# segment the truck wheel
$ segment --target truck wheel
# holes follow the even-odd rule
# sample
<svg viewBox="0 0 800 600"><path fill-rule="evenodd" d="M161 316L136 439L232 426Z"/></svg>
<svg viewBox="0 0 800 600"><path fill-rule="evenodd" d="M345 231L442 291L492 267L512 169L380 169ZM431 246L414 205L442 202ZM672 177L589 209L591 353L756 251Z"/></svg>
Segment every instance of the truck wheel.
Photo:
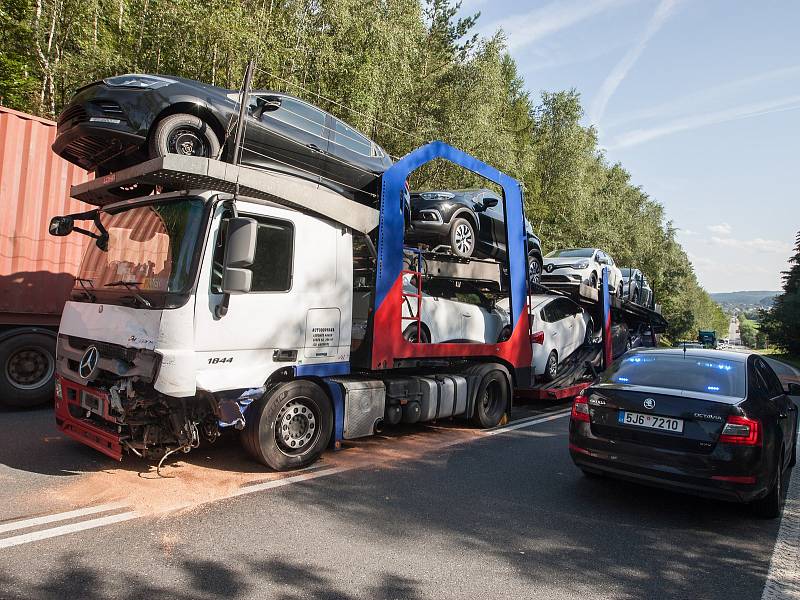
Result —
<svg viewBox="0 0 800 600"><path fill-rule="evenodd" d="M467 258L471 257L474 251L476 241L475 230L472 224L466 219L459 217L454 220L451 226L450 233L450 245L452 250L455 255L463 258Z"/></svg>
<svg viewBox="0 0 800 600"><path fill-rule="evenodd" d="M316 461L329 443L333 427L333 412L329 398L318 385L309 381L299 380L284 383L269 391L252 405L246 415L246 424L242 436L243 443L249 454L259 462L278 471L282 471L302 468Z"/></svg>
<svg viewBox="0 0 800 600"><path fill-rule="evenodd" d="M472 421L481 428L491 428L496 426L500 423L508 408L510 393L508 381L504 373L499 370L492 370L484 376L477 390L475 411Z"/></svg>
<svg viewBox="0 0 800 600"><path fill-rule="evenodd" d="M20 333L4 340L0 345L0 403L13 407L28 408L52 401L54 392L55 352L55 339L47 334L39 333Z"/></svg>
<svg viewBox="0 0 800 600"><path fill-rule="evenodd" d="M211 127L203 120L193 115L178 113L167 117L158 122L151 136L149 145L150 157L156 157L163 156L170 153L209 158L215 158L220 149L220 142Z"/></svg>

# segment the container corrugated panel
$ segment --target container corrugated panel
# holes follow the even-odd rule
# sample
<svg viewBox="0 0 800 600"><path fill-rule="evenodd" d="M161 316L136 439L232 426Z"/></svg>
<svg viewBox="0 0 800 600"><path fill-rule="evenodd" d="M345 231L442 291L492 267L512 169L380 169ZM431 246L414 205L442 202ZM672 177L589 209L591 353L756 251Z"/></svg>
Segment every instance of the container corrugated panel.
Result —
<svg viewBox="0 0 800 600"><path fill-rule="evenodd" d="M0 323L15 323L22 317L40 315L59 315L68 296L89 238L79 235L57 238L48 235L50 217L88 210L93 208L69 197L70 186L90 180L90 174L60 158L50 149L56 134L56 123L9 109L0 106Z"/></svg>

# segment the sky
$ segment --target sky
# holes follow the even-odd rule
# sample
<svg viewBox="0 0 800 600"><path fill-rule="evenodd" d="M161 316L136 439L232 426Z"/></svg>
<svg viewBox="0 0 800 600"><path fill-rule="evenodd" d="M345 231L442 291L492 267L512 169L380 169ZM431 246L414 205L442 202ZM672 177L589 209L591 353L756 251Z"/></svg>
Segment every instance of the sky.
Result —
<svg viewBox="0 0 800 600"><path fill-rule="evenodd" d="M701 284L710 292L781 289L781 271L786 270L800 222L800 2L793 0L751 1L741 0L463 0L462 14L480 13L478 32L488 37L501 28L531 94L573 88L580 92L585 111L584 124L597 127L600 144L610 162L619 162L631 173L632 182L666 207L667 217L679 228L678 239L688 253Z"/></svg>

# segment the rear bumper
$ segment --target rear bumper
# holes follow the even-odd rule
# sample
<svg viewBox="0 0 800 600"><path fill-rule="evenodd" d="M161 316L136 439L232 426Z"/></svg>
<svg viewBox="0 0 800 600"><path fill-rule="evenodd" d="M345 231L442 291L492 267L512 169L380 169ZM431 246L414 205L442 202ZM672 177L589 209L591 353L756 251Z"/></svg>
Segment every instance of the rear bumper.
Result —
<svg viewBox="0 0 800 600"><path fill-rule="evenodd" d="M731 458L716 450L708 454L697 455L687 452L678 452L607 440L593 436L589 424L570 420L569 452L574 464L582 469L652 486L722 500L744 503L752 502L766 494L771 475L762 465L760 454L744 461Z"/></svg>
<svg viewBox="0 0 800 600"><path fill-rule="evenodd" d="M87 410L80 402L82 392L88 392L96 396L106 398L105 392L75 383L57 375L57 382L61 387L61 398L55 397L55 413L57 427L66 435L116 460L121 460L123 455L123 448L120 436L116 431L116 427L113 420L108 414L108 401L102 408L103 415L94 415L90 418L85 417Z"/></svg>

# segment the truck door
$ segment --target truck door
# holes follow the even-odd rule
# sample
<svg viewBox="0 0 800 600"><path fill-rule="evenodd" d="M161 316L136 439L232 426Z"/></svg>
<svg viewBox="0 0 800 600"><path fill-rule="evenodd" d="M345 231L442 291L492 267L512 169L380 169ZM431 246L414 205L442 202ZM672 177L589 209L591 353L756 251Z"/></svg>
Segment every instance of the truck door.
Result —
<svg viewBox="0 0 800 600"><path fill-rule="evenodd" d="M224 255L224 214L217 215L203 260L195 307L195 348L198 387L212 391L241 389L261 386L274 371L299 364L342 362L349 360L352 294L351 237L345 236L333 224L282 208L240 204L239 215L256 219L258 226L255 260L252 266L252 285L250 293L230 295L228 313L220 318L215 312L223 297L221 290L222 262ZM349 268L340 268L346 262Z"/></svg>

